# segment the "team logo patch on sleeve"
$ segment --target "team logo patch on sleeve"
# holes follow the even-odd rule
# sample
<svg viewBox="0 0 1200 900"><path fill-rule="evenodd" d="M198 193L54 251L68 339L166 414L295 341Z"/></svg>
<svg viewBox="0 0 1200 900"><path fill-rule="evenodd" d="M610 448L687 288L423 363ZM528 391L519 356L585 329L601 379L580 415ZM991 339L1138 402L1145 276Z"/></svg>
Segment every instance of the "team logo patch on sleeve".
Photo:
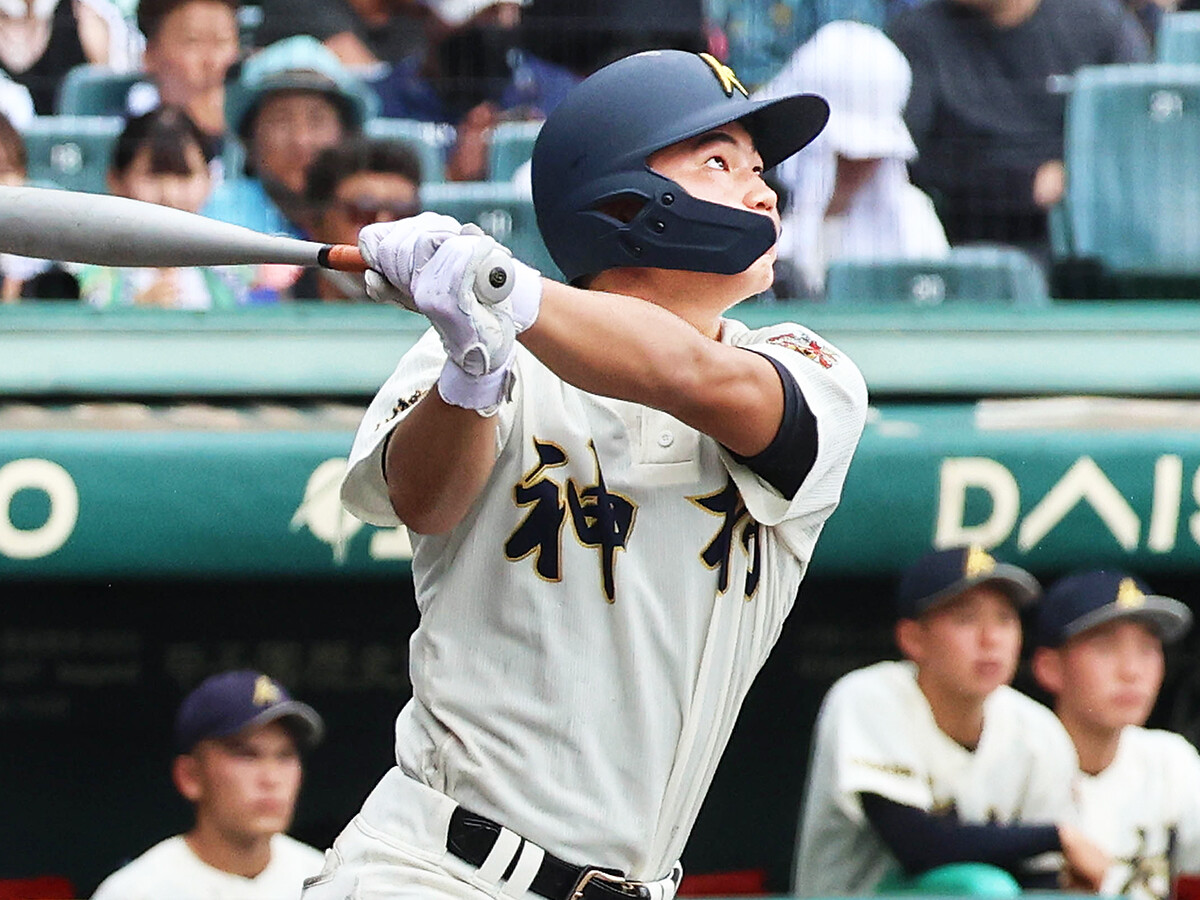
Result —
<svg viewBox="0 0 1200 900"><path fill-rule="evenodd" d="M794 351L817 363L825 369L831 369L838 360L838 354L814 339L808 334L802 332L775 335L767 339L767 343L783 347Z"/></svg>

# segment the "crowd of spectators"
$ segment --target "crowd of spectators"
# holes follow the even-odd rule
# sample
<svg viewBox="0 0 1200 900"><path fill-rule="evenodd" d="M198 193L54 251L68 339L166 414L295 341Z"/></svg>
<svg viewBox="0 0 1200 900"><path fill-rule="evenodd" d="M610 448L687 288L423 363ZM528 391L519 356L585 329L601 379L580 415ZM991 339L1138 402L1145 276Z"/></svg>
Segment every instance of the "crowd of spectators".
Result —
<svg viewBox="0 0 1200 900"><path fill-rule="evenodd" d="M409 120L440 129L440 170L425 179L465 182L489 181L492 137L501 123L541 120L579 79L616 58L655 46L707 52L730 64L750 91L764 97L802 88L829 98L833 115L824 136L772 174L785 213L774 297L821 298L826 268L835 259L938 258L952 246L981 243L1019 246L1048 271L1052 264L1049 213L1068 190L1064 165L1064 110L1070 75L1081 66L1149 61L1154 32L1172 0L671 0L653 4L622 0L271 0L248 6L235 0L3 0L0 4L0 113L13 128L0 127L7 180L24 178L19 136L36 117L59 114L63 79L85 64L128 76L132 84L118 109L96 109L94 114L123 113L132 124L150 112L171 109L166 118L198 137L209 178L194 178L202 214L273 233L316 238L321 228L307 184L310 167L322 151L357 141L373 120ZM281 269L264 269L217 305L298 299L324 281ZM54 294L62 278L31 282L46 264L1 257L3 301ZM81 291L88 303L144 303L161 292L126 294L132 279L115 275ZM164 305L192 306L201 301L179 290ZM510 185L528 191L527 166ZM416 199L381 208L419 209ZM109 168L109 188L123 181L116 168ZM338 295L355 296L343 279Z"/></svg>

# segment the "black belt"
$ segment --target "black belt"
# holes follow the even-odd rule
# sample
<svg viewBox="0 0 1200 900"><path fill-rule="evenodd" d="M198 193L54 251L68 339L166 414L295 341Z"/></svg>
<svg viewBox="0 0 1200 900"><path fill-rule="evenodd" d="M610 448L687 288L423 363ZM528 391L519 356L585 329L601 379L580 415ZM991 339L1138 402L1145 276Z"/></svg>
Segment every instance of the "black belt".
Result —
<svg viewBox="0 0 1200 900"><path fill-rule="evenodd" d="M576 897L585 900L650 900L651 894L643 884L626 881L621 871L608 868L572 865L546 852L529 890L549 900L571 900ZM447 849L458 858L479 868L483 865L501 833L501 825L487 818L471 812L459 806L452 813L447 836ZM510 877L525 844L523 837L503 878Z"/></svg>

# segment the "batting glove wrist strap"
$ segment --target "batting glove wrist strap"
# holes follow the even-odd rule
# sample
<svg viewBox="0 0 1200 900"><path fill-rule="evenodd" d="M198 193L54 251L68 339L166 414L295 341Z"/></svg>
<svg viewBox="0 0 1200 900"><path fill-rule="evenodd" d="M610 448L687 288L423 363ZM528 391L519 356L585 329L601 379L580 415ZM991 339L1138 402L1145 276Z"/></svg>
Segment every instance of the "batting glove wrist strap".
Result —
<svg viewBox="0 0 1200 900"><path fill-rule="evenodd" d="M510 398L514 377L511 369L512 357L495 371L479 375L469 375L451 360L447 359L437 382L439 395L448 404L474 410L482 416L489 417L496 414L502 404Z"/></svg>

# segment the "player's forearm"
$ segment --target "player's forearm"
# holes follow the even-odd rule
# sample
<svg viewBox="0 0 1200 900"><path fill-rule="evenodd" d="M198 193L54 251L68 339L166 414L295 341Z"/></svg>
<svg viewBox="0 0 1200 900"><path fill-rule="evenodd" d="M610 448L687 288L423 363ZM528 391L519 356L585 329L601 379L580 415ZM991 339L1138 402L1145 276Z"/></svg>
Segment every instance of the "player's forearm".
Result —
<svg viewBox="0 0 1200 900"><path fill-rule="evenodd" d="M915 874L943 865L960 862L982 862L1014 870L1024 861L1042 853L1061 849L1057 828L1053 825L1003 824L968 824L893 801L876 794L862 793L861 800L864 812L872 827L907 872Z"/></svg>
<svg viewBox="0 0 1200 900"><path fill-rule="evenodd" d="M400 520L411 530L421 534L439 534L449 531L459 523L479 494L491 473L495 461L496 419L447 404L434 388L394 428L389 439L384 460L384 468L391 504Z"/></svg>
<svg viewBox="0 0 1200 900"><path fill-rule="evenodd" d="M776 434L783 410L783 391L773 366L756 354L720 344L678 316L654 304L635 298L601 292L583 291L546 280L538 320L519 337L523 344L563 380L592 393L639 403L668 412L740 454L753 455L764 449Z"/></svg>

